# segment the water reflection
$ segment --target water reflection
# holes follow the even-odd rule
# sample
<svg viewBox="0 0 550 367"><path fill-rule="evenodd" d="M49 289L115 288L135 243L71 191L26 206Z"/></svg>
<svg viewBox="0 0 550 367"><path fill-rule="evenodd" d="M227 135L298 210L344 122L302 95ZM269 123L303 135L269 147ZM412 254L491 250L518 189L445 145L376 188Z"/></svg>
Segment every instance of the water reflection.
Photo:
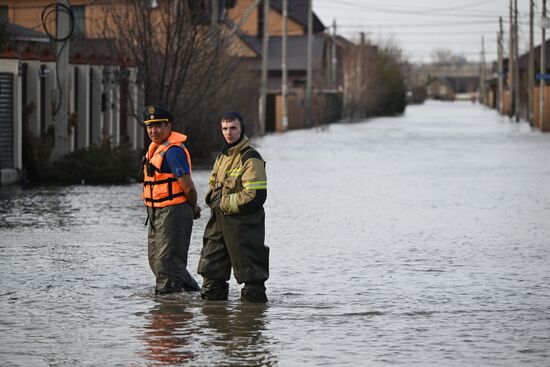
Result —
<svg viewBox="0 0 550 367"><path fill-rule="evenodd" d="M193 324L193 313L187 310L186 306L179 301L162 299L150 310L146 317L148 320L143 338L146 348L146 352L140 353L142 357L150 361L154 362L153 365L161 366L168 365L177 365L194 359L194 355L190 346L191 343L190 338L197 330L197 326Z"/></svg>
<svg viewBox="0 0 550 367"><path fill-rule="evenodd" d="M218 302L208 301L202 308L202 312L206 318L207 325L214 333L213 337L209 339L207 348L223 352L222 358L216 360L225 360L227 364L244 365L257 365L270 366L277 363L271 352L272 341L266 335L266 314L268 310L268 306L264 304L253 304L241 303L232 305L224 302Z"/></svg>
<svg viewBox="0 0 550 367"><path fill-rule="evenodd" d="M220 360L226 365L255 365L270 366L278 364L272 353L273 343L267 335L266 316L269 307L264 304L230 304L226 302L205 302L178 297L157 297L154 305L145 316L146 321L141 338L145 347L138 355L149 362L148 365L157 366L175 366L184 364L199 365L219 364Z"/></svg>

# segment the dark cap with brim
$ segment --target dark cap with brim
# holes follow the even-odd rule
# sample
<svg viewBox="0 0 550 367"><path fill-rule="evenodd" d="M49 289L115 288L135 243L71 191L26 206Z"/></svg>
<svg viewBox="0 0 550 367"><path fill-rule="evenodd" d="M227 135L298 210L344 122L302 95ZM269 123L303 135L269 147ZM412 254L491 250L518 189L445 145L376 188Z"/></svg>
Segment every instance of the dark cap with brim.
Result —
<svg viewBox="0 0 550 367"><path fill-rule="evenodd" d="M161 106L151 105L144 108L143 113L143 121L146 125L151 123L158 122L170 122L174 121L174 117L171 112Z"/></svg>

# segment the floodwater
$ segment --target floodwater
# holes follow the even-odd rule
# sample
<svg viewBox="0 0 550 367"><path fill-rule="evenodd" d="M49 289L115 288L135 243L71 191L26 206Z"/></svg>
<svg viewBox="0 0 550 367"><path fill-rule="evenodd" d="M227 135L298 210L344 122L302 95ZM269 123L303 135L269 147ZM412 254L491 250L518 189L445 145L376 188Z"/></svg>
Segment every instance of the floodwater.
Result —
<svg viewBox="0 0 550 367"><path fill-rule="evenodd" d="M268 305L239 304L239 287L232 279L229 302L203 302L197 294L155 296L146 254L145 211L139 199L140 185L9 188L0 189L0 366L203 366L207 365L326 366L550 366L550 156L550 135L534 131L524 122L518 124L480 106L467 103L430 102L421 106L409 106L404 116L374 119L361 123L332 125L327 128L268 135L255 142L268 164L269 193L266 208L267 243L271 249L271 277L268 283ZM195 276L207 212L203 211L204 217L195 222L189 268ZM209 172L197 171L193 177L203 197Z"/></svg>

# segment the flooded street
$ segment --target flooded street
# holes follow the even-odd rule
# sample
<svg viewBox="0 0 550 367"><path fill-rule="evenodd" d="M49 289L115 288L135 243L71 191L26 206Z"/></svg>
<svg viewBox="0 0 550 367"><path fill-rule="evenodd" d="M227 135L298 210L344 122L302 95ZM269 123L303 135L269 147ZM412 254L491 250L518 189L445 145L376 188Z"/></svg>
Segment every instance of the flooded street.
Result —
<svg viewBox="0 0 550 367"><path fill-rule="evenodd" d="M270 135L256 140L256 146L267 162L268 196L266 207L266 243L271 249L271 276L267 284L268 305L239 304L239 286L231 279L229 302L203 302L198 294L154 296L154 277L148 266L144 207L139 198L141 186L6 187L0 190L0 366L152 366L203 365L494 366L550 366L550 135L531 130L528 124L512 122L490 110L470 103L430 102L421 106L410 106L403 117L379 118L360 123L332 125L324 130L309 130ZM208 211L203 209L203 218L195 222L189 258L189 271L201 282L196 271ZM193 174L201 199L205 195L209 172L199 170Z"/></svg>

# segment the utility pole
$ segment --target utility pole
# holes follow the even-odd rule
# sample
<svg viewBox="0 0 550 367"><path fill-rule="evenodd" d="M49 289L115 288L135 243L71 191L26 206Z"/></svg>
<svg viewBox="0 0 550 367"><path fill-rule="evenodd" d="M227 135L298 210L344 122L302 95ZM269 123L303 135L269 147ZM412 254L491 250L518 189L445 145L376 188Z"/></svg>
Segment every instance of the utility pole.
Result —
<svg viewBox="0 0 550 367"><path fill-rule="evenodd" d="M283 26L282 49L282 64L281 68L282 72L282 110L283 116L282 120L283 130L287 130L288 124L288 117L287 94L287 64L287 49L288 27L288 0L283 0Z"/></svg>
<svg viewBox="0 0 550 367"><path fill-rule="evenodd" d="M307 46L307 63L306 86L306 126L310 128L313 124L313 115L312 110L313 104L312 97L312 52L313 34L312 30L313 26L312 17L312 0L308 0L308 11Z"/></svg>
<svg viewBox="0 0 550 367"><path fill-rule="evenodd" d="M59 0L56 8L57 12L57 38L62 40L56 42L56 48L57 62L56 69L57 77L59 82L58 87L58 92L56 96L56 108L54 116L55 129L54 158L58 158L65 154L69 151L68 126L68 71L69 57L70 39L62 39L68 37L70 32L70 16L66 9L71 9L68 0ZM65 9L61 6L65 5Z"/></svg>
<svg viewBox="0 0 550 367"><path fill-rule="evenodd" d="M542 17L541 23L542 22L541 32L542 34L541 45L540 52L541 50L540 59L540 112L540 127L544 132L545 123L544 119L545 113L545 75L546 71L545 50L545 41L546 43L545 35L545 29L547 20L546 17L546 0L542 0L543 2Z"/></svg>
<svg viewBox="0 0 550 367"><path fill-rule="evenodd" d="M356 62L356 80L355 80L357 100L362 104L367 100L368 95L366 91L366 82L369 75L364 75L364 69L367 63L366 58L367 56L365 51L366 45L366 41L365 32L360 32L360 46L358 50L358 56ZM365 117L368 113L365 107L361 107L359 111L357 111L359 117Z"/></svg>
<svg viewBox="0 0 550 367"><path fill-rule="evenodd" d="M263 0L263 17L264 21L263 23L262 46L261 76L260 102L259 105L259 133L263 135L266 131L266 117L267 95L267 71L268 53L269 31L268 23L269 18L270 0Z"/></svg>
<svg viewBox="0 0 550 367"><path fill-rule="evenodd" d="M487 103L486 99L485 84L485 56L484 41L484 37L482 34L481 43L480 68L480 85L479 87L480 95L479 97L480 103L486 104Z"/></svg>
<svg viewBox="0 0 550 367"><path fill-rule="evenodd" d="M219 0L211 0L211 21L210 30L214 41L217 41L218 32L219 10Z"/></svg>
<svg viewBox="0 0 550 367"><path fill-rule="evenodd" d="M514 82L515 84L514 75L515 75L514 70L514 34L513 9L512 0L510 0L510 7L509 11L510 23L509 49L508 68L509 91L508 96L509 96L508 101L509 108L508 109L508 113L509 119L513 117L515 113L515 97L514 93L515 91Z"/></svg>
<svg viewBox="0 0 550 367"><path fill-rule="evenodd" d="M530 16L529 47L529 54L528 77L528 104L527 119L531 126L533 124L534 98L533 92L534 92L535 59L534 58L534 0L530 0Z"/></svg>
<svg viewBox="0 0 550 367"><path fill-rule="evenodd" d="M518 32L518 13L517 0L514 0L514 85L515 89L514 92L515 100L514 104L515 118L516 122L519 122L520 118L520 105L519 92L520 88L519 69L519 58L518 45L519 41Z"/></svg>
<svg viewBox="0 0 550 367"><path fill-rule="evenodd" d="M332 58L331 63L331 89L336 90L338 89L337 72L337 64L336 43L336 19L334 19L333 22L332 46L332 50L331 54Z"/></svg>
<svg viewBox="0 0 550 367"><path fill-rule="evenodd" d="M504 75L503 66L503 22L502 17L499 17L499 32L497 36L498 48L498 79L497 86L498 110L501 115L503 112L503 79Z"/></svg>

